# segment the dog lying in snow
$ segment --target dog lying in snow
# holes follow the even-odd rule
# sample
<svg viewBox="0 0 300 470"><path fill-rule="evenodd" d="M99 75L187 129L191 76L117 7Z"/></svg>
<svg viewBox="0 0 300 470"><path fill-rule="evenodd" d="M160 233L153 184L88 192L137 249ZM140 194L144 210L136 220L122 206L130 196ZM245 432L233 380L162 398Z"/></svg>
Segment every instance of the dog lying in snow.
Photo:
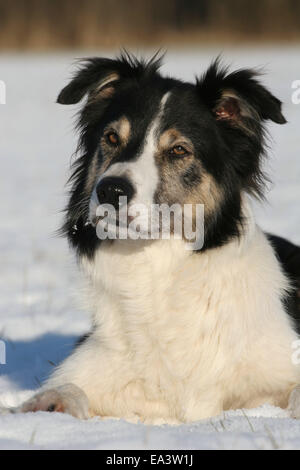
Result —
<svg viewBox="0 0 300 470"><path fill-rule="evenodd" d="M95 58L84 61L72 80L60 93L58 102L69 106L86 98L79 118L81 156L75 162L70 199L63 229L76 253L89 282L88 296L93 314L92 331L56 370L37 395L13 411L59 411L81 418L97 415L120 417L152 423L189 422L217 415L224 410L255 407L267 402L288 409L291 416L300 418L300 366L294 355L298 337L296 319L299 314L299 301L293 289L300 277L299 249L293 249L289 242L264 234L255 223L248 196L261 196L264 188L262 161L265 154L265 123L270 120L280 124L285 123L280 102L257 79L253 70L239 70L229 74L216 60L194 85L159 74L160 60L140 61L126 54L117 59ZM106 204L115 208L118 220L106 222L107 233L116 229L123 206L119 201L122 195L129 209L136 203L148 208L152 205L204 205L203 241L201 249L186 249L189 242L185 236L176 237L173 222L170 238L136 239L120 237L101 239L96 229L103 221L97 210ZM135 220L141 233L149 233L149 217L127 215L126 224ZM191 212L191 223L195 226L195 211Z"/></svg>

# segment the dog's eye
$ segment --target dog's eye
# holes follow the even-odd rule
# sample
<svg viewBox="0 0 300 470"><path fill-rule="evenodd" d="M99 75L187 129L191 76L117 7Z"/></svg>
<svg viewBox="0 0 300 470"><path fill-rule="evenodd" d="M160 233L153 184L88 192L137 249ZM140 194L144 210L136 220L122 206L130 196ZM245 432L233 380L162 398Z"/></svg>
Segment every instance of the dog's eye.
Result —
<svg viewBox="0 0 300 470"><path fill-rule="evenodd" d="M181 145L176 145L178 146L174 146L170 151L171 155L180 156L184 156L188 154L190 154L189 153L186 148Z"/></svg>
<svg viewBox="0 0 300 470"><path fill-rule="evenodd" d="M120 142L119 137L117 133L113 131L109 132L108 132L105 137L108 144L115 147L119 145Z"/></svg>

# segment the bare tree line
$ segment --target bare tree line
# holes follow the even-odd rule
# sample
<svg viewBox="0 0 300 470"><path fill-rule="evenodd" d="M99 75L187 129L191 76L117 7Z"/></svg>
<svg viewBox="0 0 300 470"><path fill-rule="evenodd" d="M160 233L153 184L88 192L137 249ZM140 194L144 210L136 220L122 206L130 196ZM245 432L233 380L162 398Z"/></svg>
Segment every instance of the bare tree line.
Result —
<svg viewBox="0 0 300 470"><path fill-rule="evenodd" d="M135 43L154 45L175 41L189 41L204 39L238 38L243 39L295 39L300 37L300 0L9 0L0 0L0 48L28 49L33 48L60 48L114 46Z"/></svg>

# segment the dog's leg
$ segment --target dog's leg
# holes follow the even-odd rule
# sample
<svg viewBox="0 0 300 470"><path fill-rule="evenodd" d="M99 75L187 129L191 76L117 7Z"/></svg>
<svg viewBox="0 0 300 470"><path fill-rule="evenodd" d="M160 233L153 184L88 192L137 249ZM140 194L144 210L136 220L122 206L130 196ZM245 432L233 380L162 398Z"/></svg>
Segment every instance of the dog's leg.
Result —
<svg viewBox="0 0 300 470"><path fill-rule="evenodd" d="M114 413L114 401L113 397L130 379L124 353L103 347L98 338L91 336L83 343L56 369L51 377L37 394L17 408L5 411L6 413L46 411L67 413L79 418L86 418L96 415L105 415L109 413Z"/></svg>

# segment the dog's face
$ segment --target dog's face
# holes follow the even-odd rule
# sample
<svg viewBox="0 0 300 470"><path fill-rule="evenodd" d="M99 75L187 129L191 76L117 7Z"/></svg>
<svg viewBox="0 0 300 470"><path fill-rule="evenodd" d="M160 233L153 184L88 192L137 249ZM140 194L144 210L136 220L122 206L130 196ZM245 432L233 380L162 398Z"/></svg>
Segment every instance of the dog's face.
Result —
<svg viewBox="0 0 300 470"><path fill-rule="evenodd" d="M241 195L243 191L260 193L260 161L264 150L263 133L263 121L270 119L279 123L285 122L280 109L280 102L255 80L251 71L243 70L229 75L215 62L201 79L194 84L163 77L158 73L159 62L154 60L144 63L128 57L115 60L107 59L94 59L87 61L68 86L63 89L58 98L59 103L70 104L78 102L87 94L87 99L80 116L81 139L80 146L83 150L83 156L78 160L74 174L74 183L65 228L73 244L82 252L92 255L98 243L94 225L97 221L97 206L110 204L121 214L120 195L126 198L130 215L130 208L140 206L148 208L154 204L176 206L203 204L205 217L205 238L204 249L219 245L238 233L241 220ZM148 219L144 214L135 212L133 217L144 231L148 230Z"/></svg>
<svg viewBox="0 0 300 470"><path fill-rule="evenodd" d="M216 153L215 166L221 164L222 160L218 163L217 147L213 150L214 145L210 144L218 136L209 135L215 131L209 123L212 118L207 110L199 102L196 106L197 98L194 88L188 85L176 84L166 88L164 81L157 85L150 82L140 86L131 83L130 88L116 92L102 118L102 127L98 130L99 142L94 154L88 173L89 190L92 194L89 206L89 218L93 225L97 221L96 212L99 204L111 204L121 211L126 209L119 204L119 196L125 196L127 200L129 218L135 218L135 223L139 225L141 232L148 232L151 208L155 205L177 206L204 204L207 213L212 213L220 197L221 188L213 174L208 171L203 156L208 154L208 148L212 155ZM144 207L145 211L137 210Z"/></svg>

